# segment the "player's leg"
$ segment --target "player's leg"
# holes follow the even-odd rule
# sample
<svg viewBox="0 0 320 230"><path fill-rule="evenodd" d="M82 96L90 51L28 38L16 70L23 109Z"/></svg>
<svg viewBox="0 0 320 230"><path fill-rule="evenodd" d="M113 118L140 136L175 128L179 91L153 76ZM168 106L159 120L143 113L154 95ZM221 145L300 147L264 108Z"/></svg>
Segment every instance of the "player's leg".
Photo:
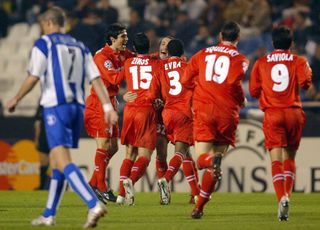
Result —
<svg viewBox="0 0 320 230"><path fill-rule="evenodd" d="M150 161L153 150L150 150L146 148L139 147L138 150L138 155L133 165L131 170L130 177L124 180L123 183L124 188L126 193L126 200L127 204L132 205L134 204L134 191L133 186L144 174L145 173Z"/></svg>
<svg viewBox="0 0 320 230"><path fill-rule="evenodd" d="M125 200L125 190L123 185L123 181L129 177L131 173L132 168L135 161L138 153L138 149L130 145L127 145L126 148L126 154L125 159L124 159L120 168L120 173L119 192L116 203L117 202L119 204L124 204Z"/></svg>
<svg viewBox="0 0 320 230"><path fill-rule="evenodd" d="M158 178L162 178L166 172L168 168L167 159L167 153L168 141L164 134L160 134L164 132L164 126L160 124L157 124L157 133L156 152L157 156L156 157L156 166L157 176Z"/></svg>
<svg viewBox="0 0 320 230"><path fill-rule="evenodd" d="M184 160L183 161L183 169L184 175L185 175L191 189L191 198L189 203L194 204L196 203L199 197L200 189L198 175L198 171L195 164L195 161L194 161L190 152L188 152Z"/></svg>

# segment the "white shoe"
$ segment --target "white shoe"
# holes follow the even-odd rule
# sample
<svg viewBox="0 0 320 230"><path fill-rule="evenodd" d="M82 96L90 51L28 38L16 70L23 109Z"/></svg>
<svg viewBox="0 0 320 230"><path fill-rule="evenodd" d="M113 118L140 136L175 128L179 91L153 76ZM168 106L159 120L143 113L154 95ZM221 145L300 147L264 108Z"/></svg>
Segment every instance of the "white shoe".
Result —
<svg viewBox="0 0 320 230"><path fill-rule="evenodd" d="M279 221L288 221L289 217L289 200L287 196L283 196L280 201L279 203L278 212L278 217Z"/></svg>
<svg viewBox="0 0 320 230"><path fill-rule="evenodd" d="M167 182L165 178L161 178L158 180L158 184L160 195L160 204L164 205L168 205L170 202L171 197L170 192L170 190Z"/></svg>
<svg viewBox="0 0 320 230"><path fill-rule="evenodd" d="M125 196L125 200L127 205L134 205L134 192L132 180L130 178L126 178L128 179L123 180L123 185L126 193Z"/></svg>
<svg viewBox="0 0 320 230"><path fill-rule="evenodd" d="M37 218L31 221L31 224L34 226L52 226L56 224L55 217L53 216L45 217L41 215Z"/></svg>
<svg viewBox="0 0 320 230"><path fill-rule="evenodd" d="M116 201L117 204L122 205L125 203L125 197L123 197L119 195L118 194Z"/></svg>
<svg viewBox="0 0 320 230"><path fill-rule="evenodd" d="M99 201L98 201L95 207L89 209L87 217L87 220L83 228L93 228L97 226L97 223L99 219L107 214L107 210L105 205Z"/></svg>

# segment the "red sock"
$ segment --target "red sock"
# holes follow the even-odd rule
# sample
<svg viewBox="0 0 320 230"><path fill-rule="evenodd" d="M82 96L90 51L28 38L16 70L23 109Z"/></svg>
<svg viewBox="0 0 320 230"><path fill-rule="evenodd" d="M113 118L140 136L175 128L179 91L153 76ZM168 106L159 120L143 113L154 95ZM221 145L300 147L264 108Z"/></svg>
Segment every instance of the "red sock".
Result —
<svg viewBox="0 0 320 230"><path fill-rule="evenodd" d="M207 169L209 170L206 170L204 174L203 174L201 190L200 189L200 194L198 202L196 204L196 208L198 208L201 212L203 209L205 204L209 201L211 193L214 191L216 181L214 180L213 173L211 169Z"/></svg>
<svg viewBox="0 0 320 230"><path fill-rule="evenodd" d="M141 157L138 157L133 166L131 170L131 172L130 179L131 179L133 184L139 180L144 174L146 171L147 167L149 163L149 159L148 158L144 156L139 156Z"/></svg>
<svg viewBox="0 0 320 230"><path fill-rule="evenodd" d="M166 159L165 161L160 161L160 159L156 158L156 165L157 177L160 178L164 177L165 174L167 170L168 166Z"/></svg>
<svg viewBox="0 0 320 230"><path fill-rule="evenodd" d="M178 171L183 161L184 157L184 155L182 153L178 152L176 152L169 162L169 166L164 177L167 181L167 182L171 181L174 176Z"/></svg>
<svg viewBox="0 0 320 230"><path fill-rule="evenodd" d="M208 153L205 153L201 154L198 158L197 162L198 166L199 169L212 168L212 165L213 155Z"/></svg>
<svg viewBox="0 0 320 230"><path fill-rule="evenodd" d="M184 161L183 162L183 171L190 186L192 191L192 195L194 196L199 195L200 191L198 183L197 174L194 173L198 171L194 168L194 166L195 164L192 158L193 157L186 157Z"/></svg>
<svg viewBox="0 0 320 230"><path fill-rule="evenodd" d="M95 165L94 172L90 181L90 185L94 186L92 187L97 187L99 190L103 192L106 191L105 175L106 167L106 163L105 159L107 155L107 150L103 149L96 149L95 160Z"/></svg>
<svg viewBox="0 0 320 230"><path fill-rule="evenodd" d="M272 162L272 173L274 188L277 196L278 202L281 200L282 196L286 195L285 194L285 180L283 172L283 163L277 160Z"/></svg>
<svg viewBox="0 0 320 230"><path fill-rule="evenodd" d="M287 193L289 197L291 197L291 193L292 191L295 178L296 170L295 160L289 159L288 159L284 161L284 169L285 181L285 185L286 193Z"/></svg>
<svg viewBox="0 0 320 230"><path fill-rule="evenodd" d="M119 195L123 197L125 196L125 191L123 185L123 180L128 178L130 175L131 170L134 163L135 162L130 159L124 159L121 166L120 171L120 178L119 191Z"/></svg>

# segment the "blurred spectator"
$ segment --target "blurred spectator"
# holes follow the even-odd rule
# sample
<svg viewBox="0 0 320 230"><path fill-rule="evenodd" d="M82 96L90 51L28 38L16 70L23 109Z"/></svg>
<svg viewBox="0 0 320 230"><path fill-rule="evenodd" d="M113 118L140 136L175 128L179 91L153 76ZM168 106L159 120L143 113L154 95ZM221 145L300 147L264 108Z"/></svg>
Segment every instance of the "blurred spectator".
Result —
<svg viewBox="0 0 320 230"><path fill-rule="evenodd" d="M211 34L216 35L219 33L223 23L224 23L223 13L225 9L227 6L227 2L223 0L209 0L208 5L208 6L203 13L201 17L202 22L206 24L208 27Z"/></svg>
<svg viewBox="0 0 320 230"><path fill-rule="evenodd" d="M149 53L153 53L157 51L158 51L159 47L160 38L158 37L156 33L155 26L153 24L149 24L149 26L147 26L145 30L145 34L146 34L150 41L150 46Z"/></svg>
<svg viewBox="0 0 320 230"><path fill-rule="evenodd" d="M249 10L250 5L249 0L231 0L228 4L224 12L224 18L226 21L230 21L241 22L243 17L243 14Z"/></svg>
<svg viewBox="0 0 320 230"><path fill-rule="evenodd" d="M135 9L131 9L130 14L130 18L129 22L130 22L127 29L128 37L129 41L128 39L127 47L132 50L133 46L133 38L135 34L140 32L144 32L147 24L141 19L139 13Z"/></svg>
<svg viewBox="0 0 320 230"><path fill-rule="evenodd" d="M139 15L142 20L144 20L144 12L147 2L147 0L129 0L128 2L128 6L132 9L133 9L138 12Z"/></svg>
<svg viewBox="0 0 320 230"><path fill-rule="evenodd" d="M310 19L306 13L299 11L294 15L293 31L293 35L295 44L296 51L301 54L304 54L305 52L305 47L308 39L311 34L311 29L312 23Z"/></svg>
<svg viewBox="0 0 320 230"><path fill-rule="evenodd" d="M312 99L318 101L320 101L320 39L316 47L315 55L312 59L311 62L311 66L313 74L313 78L312 79L314 87L315 92L314 93L312 96Z"/></svg>
<svg viewBox="0 0 320 230"><path fill-rule="evenodd" d="M0 38L6 37L7 36L8 28L9 21L8 16L6 12L3 8L2 4L0 2Z"/></svg>
<svg viewBox="0 0 320 230"><path fill-rule="evenodd" d="M166 6L164 2L160 2L157 0L148 0L144 13L144 19L147 21L151 22L157 26L157 27L161 26L160 15L163 10L165 7Z"/></svg>
<svg viewBox="0 0 320 230"><path fill-rule="evenodd" d="M213 38L210 34L208 27L205 25L201 25L198 30L198 34L193 38L189 46L186 50L186 51L185 55L189 58L190 57L197 52L202 49L216 44L217 42L217 40Z"/></svg>
<svg viewBox="0 0 320 230"><path fill-rule="evenodd" d="M207 6L207 2L203 0L185 0L185 2L181 5L180 10L184 10L188 12L188 17L192 20L198 20L201 15L204 11Z"/></svg>
<svg viewBox="0 0 320 230"><path fill-rule="evenodd" d="M169 30L170 30L171 25L175 22L181 5L181 1L179 0L168 0L166 1L166 5L165 7L160 14L160 22L158 30L161 33L158 35L162 36L166 36L167 35Z"/></svg>
<svg viewBox="0 0 320 230"><path fill-rule="evenodd" d="M73 11L76 16L81 19L85 17L86 17L90 10L94 8L94 5L93 0L77 0L77 2L76 6Z"/></svg>
<svg viewBox="0 0 320 230"><path fill-rule="evenodd" d="M188 46L190 42L197 33L198 29L198 25L196 21L194 20L189 19L188 14L186 11L179 11L177 17L176 21L174 22L172 28L171 26L170 35L171 35L183 41L183 42L186 48Z"/></svg>
<svg viewBox="0 0 320 230"><path fill-rule="evenodd" d="M101 24L101 19L98 14L97 10L90 10L86 15L83 19L84 20L79 20L76 16L75 14L70 14L68 18L69 25L73 27L69 29L71 29L69 32L70 35L81 41L88 47L92 54L93 54L103 46L105 42L104 41L104 28Z"/></svg>
<svg viewBox="0 0 320 230"><path fill-rule="evenodd" d="M109 25L117 22L119 14L117 9L116 8L111 6L109 0L99 0L97 4L97 10L98 8L101 12L102 20L102 24L103 22L104 26L108 26Z"/></svg>
<svg viewBox="0 0 320 230"><path fill-rule="evenodd" d="M269 1L271 8L271 13L272 21L276 22L276 23L282 19L282 13L284 9L288 8L293 6L293 0L269 0Z"/></svg>

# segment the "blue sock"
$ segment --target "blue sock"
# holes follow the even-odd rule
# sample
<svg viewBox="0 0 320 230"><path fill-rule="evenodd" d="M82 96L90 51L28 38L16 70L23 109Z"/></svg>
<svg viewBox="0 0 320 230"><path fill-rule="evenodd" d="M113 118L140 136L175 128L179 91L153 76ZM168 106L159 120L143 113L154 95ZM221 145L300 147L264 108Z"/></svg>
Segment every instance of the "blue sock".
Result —
<svg viewBox="0 0 320 230"><path fill-rule="evenodd" d="M93 191L85 180L80 170L74 163L71 163L64 167L64 174L68 182L72 188L83 200L87 205L90 208L94 208L98 201L96 196Z"/></svg>
<svg viewBox="0 0 320 230"><path fill-rule="evenodd" d="M54 216L56 215L56 211L59 205L66 186L64 174L57 169L53 169L52 172L52 176L50 182L48 197L47 201L46 208L43 213L44 218L45 217Z"/></svg>

